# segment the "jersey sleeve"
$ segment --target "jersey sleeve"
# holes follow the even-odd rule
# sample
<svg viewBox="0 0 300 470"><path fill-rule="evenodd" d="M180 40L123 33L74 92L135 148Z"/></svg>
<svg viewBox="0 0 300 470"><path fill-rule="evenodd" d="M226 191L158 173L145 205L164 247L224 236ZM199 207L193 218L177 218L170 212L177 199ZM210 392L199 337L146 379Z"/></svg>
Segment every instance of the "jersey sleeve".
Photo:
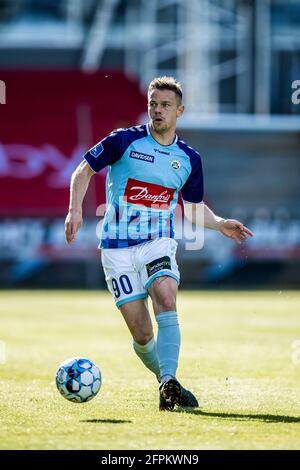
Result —
<svg viewBox="0 0 300 470"><path fill-rule="evenodd" d="M83 157L87 162L91 168L94 172L98 172L107 166L113 164L119 160L122 156L123 152L122 147L122 139L121 132L114 131L106 137L85 153Z"/></svg>
<svg viewBox="0 0 300 470"><path fill-rule="evenodd" d="M182 197L184 201L195 203L202 202L203 198L203 175L201 158L199 154L196 152L190 160L191 166L192 167L191 172L187 180L181 190Z"/></svg>

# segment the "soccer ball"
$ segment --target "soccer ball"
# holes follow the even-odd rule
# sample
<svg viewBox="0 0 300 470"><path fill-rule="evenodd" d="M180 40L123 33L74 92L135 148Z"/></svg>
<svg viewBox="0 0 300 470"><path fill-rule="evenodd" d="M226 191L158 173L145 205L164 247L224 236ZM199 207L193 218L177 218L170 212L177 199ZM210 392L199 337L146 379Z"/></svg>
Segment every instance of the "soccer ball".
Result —
<svg viewBox="0 0 300 470"><path fill-rule="evenodd" d="M98 367L91 361L85 358L79 357L75 357L66 360L59 366L56 375L56 386L63 397L73 402L82 403L90 400L96 396L100 389L102 381L101 373Z"/></svg>

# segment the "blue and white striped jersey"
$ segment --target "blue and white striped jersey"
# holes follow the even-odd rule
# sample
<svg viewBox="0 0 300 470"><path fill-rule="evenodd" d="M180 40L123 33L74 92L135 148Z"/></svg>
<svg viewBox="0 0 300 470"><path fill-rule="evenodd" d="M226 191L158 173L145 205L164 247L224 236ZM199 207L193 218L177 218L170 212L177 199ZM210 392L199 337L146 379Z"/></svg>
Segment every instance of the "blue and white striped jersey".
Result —
<svg viewBox="0 0 300 470"><path fill-rule="evenodd" d="M199 154L176 136L173 143L167 146L162 145L155 140L150 131L148 124L125 129L118 129L114 131L88 151L84 157L93 171L98 172L108 165L108 171L106 179L106 210L103 223L100 248L118 248L132 246L147 240L164 237L174 238L174 209L177 203L180 190L184 200L195 203L201 202L203 198L203 178L201 158Z"/></svg>

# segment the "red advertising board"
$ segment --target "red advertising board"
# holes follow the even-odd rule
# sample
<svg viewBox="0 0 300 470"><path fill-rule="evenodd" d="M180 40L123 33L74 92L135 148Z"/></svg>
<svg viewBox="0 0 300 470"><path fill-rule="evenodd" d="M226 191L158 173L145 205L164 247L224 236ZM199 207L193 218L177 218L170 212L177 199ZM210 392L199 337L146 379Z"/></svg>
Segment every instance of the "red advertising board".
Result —
<svg viewBox="0 0 300 470"><path fill-rule="evenodd" d="M99 141L114 128L125 127L136 124L139 117L146 109L146 99L140 91L137 83L120 72L100 71L90 74L77 71L2 71L0 73L0 80L6 84L6 104L0 105L0 216L64 216L68 205L70 177L85 151ZM93 179L86 199L86 210L90 215L94 215L96 206L104 201L104 183L105 171Z"/></svg>

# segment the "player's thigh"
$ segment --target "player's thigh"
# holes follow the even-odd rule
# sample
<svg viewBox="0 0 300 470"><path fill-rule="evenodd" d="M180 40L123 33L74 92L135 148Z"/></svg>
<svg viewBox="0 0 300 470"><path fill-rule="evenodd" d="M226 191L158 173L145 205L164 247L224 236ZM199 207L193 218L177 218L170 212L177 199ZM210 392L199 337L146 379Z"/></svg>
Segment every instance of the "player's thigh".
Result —
<svg viewBox="0 0 300 470"><path fill-rule="evenodd" d="M101 258L107 284L109 290L112 294L118 308L125 304L137 300L144 299L148 296L146 289L143 287L140 276L133 263L133 258L130 249L106 249L102 251Z"/></svg>
<svg viewBox="0 0 300 470"><path fill-rule="evenodd" d="M152 323L149 312L146 299L141 299L130 302L124 304L120 306L120 310L127 325L131 333L134 340L140 344L145 345L152 339L153 335L153 328Z"/></svg>
<svg viewBox="0 0 300 470"><path fill-rule="evenodd" d="M178 288L178 282L174 278L167 276L160 276L155 279L149 287L148 291L151 298L153 304L153 308L155 315L162 312L166 311L176 311L176 299Z"/></svg>
<svg viewBox="0 0 300 470"><path fill-rule="evenodd" d="M177 243L174 239L166 238L161 238L150 242L141 247L141 252L139 258L141 262L140 272L143 285L148 291L151 297L155 314L164 311L174 310L176 307L176 297L180 276L176 260Z"/></svg>

